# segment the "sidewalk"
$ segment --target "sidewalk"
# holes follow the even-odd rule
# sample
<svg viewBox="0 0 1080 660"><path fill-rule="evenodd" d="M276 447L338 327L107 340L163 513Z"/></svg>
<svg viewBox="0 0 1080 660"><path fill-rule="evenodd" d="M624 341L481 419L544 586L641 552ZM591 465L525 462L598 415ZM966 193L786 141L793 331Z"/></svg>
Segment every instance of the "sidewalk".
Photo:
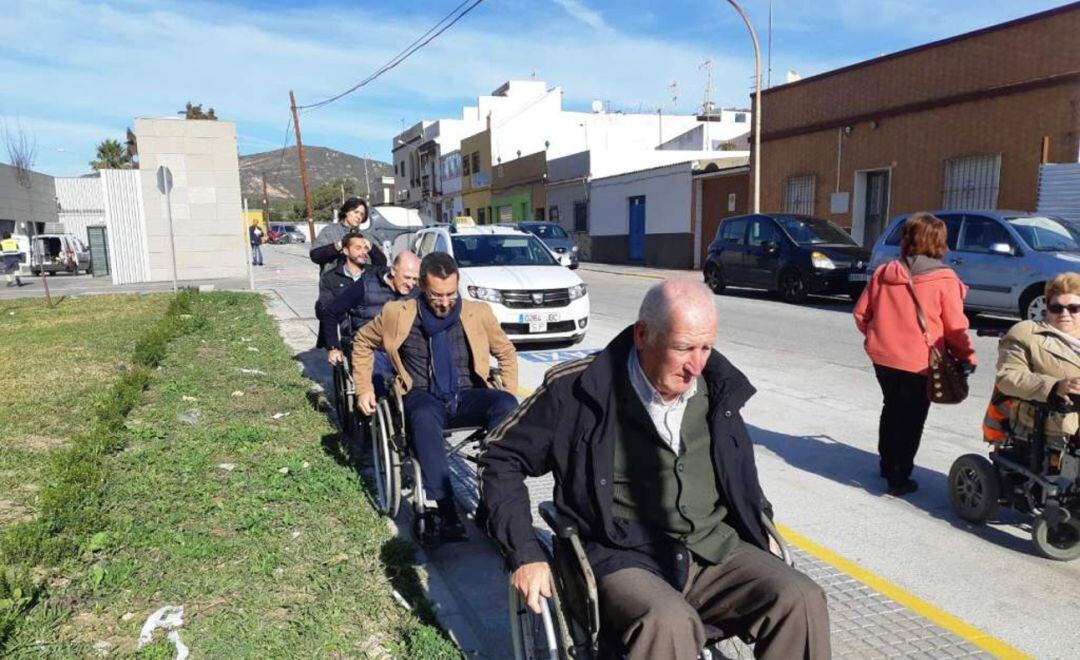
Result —
<svg viewBox="0 0 1080 660"><path fill-rule="evenodd" d="M829 597L834 657L840 658L941 657L987 657L986 649L1006 654L1013 650L839 556L782 527L798 567L823 586ZM419 566L426 574L429 599L435 604L439 620L469 658L513 658L509 629L506 574L492 545L470 524L470 541L416 554ZM266 293L269 312L278 320L282 335L295 352L307 375L329 391L330 372L322 351L312 351L317 326L311 310L316 292L310 265L304 255L275 251L275 265L262 272L256 288ZM649 279L696 276L696 271L660 270L600 264L581 264L582 276L591 272ZM473 511L477 492L473 466L463 460L453 461L455 492L464 510ZM523 387L536 386L545 369L554 365L541 352L523 355ZM545 529L534 509L540 502L551 499L553 480L549 477L528 481L535 525ZM410 535L410 513L405 506L395 523L403 536ZM741 657L748 657L748 651L736 649Z"/></svg>

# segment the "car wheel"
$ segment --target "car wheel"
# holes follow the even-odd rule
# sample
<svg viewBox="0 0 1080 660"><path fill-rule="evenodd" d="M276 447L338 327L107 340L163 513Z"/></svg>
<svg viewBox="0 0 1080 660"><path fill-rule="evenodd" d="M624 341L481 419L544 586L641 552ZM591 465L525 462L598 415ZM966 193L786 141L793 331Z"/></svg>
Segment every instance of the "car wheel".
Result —
<svg viewBox="0 0 1080 660"><path fill-rule="evenodd" d="M1019 311L1022 318L1026 320L1039 321L1044 320L1046 309L1046 302L1043 290L1044 285L1040 284L1029 288L1021 298Z"/></svg>
<svg viewBox="0 0 1080 660"><path fill-rule="evenodd" d="M779 280L779 292L781 299L785 302L793 304L799 304L805 302L808 296L806 284L802 275L797 269L791 268L782 273Z"/></svg>
<svg viewBox="0 0 1080 660"><path fill-rule="evenodd" d="M719 266L711 263L706 265L704 275L704 279L707 286L716 294L723 294L725 287L723 275Z"/></svg>

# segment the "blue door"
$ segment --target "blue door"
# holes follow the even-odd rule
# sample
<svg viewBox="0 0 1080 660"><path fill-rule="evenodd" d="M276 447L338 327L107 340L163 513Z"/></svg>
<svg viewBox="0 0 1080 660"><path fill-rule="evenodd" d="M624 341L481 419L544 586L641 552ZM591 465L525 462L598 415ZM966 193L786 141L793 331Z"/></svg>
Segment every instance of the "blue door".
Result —
<svg viewBox="0 0 1080 660"><path fill-rule="evenodd" d="M629 197L629 238L628 261L645 261L645 219L646 215L645 196Z"/></svg>

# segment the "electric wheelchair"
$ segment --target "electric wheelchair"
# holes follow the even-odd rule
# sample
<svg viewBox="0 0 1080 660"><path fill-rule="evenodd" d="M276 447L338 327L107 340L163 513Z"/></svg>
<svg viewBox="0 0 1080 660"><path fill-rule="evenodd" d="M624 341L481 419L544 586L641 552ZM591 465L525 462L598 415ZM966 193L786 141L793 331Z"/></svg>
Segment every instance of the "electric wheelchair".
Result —
<svg viewBox="0 0 1080 660"><path fill-rule="evenodd" d="M413 533L418 542L424 538L424 511L436 505L425 497L420 463L413 454L402 395L394 384L395 375L385 373L385 390L388 394L377 399L375 413L369 418L374 480L375 484L374 503L380 513L392 518L397 516L404 498L413 511ZM450 443L447 452L449 458L457 456L475 465L485 448L485 440L488 432L485 428L473 426L444 429L444 438ZM488 381L493 388L502 389L501 373L493 366Z"/></svg>
<svg viewBox="0 0 1080 660"><path fill-rule="evenodd" d="M956 459L949 472L949 499L954 512L966 521L978 524L985 523L1001 505L1032 517L1031 532L1033 542L1039 554L1048 559L1067 561L1080 558L1080 437L1051 438L1045 432L1047 418L1052 413L1076 412L1080 407L1074 398L1070 408L1060 409L1045 402L1027 401L1034 410L1034 425L1030 435L1018 435L1009 430L1000 441L990 443L989 458L979 454L965 454ZM979 336L1004 336L1004 331L980 331Z"/></svg>
<svg viewBox="0 0 1080 660"><path fill-rule="evenodd" d="M575 660L579 659L598 660L622 657L622 651L617 640L606 638L601 630L597 583L575 523L558 512L553 502L540 503L539 513L551 531L551 536L537 529L537 535L552 571L551 599L541 598L541 615L530 610L516 588L509 586L509 608L512 640L516 660ZM747 648L736 643L731 633L706 624L707 643L700 656L701 660L714 660L749 653ZM767 533L780 549L781 559L790 566L795 566L790 552L771 520L763 515L762 522Z"/></svg>

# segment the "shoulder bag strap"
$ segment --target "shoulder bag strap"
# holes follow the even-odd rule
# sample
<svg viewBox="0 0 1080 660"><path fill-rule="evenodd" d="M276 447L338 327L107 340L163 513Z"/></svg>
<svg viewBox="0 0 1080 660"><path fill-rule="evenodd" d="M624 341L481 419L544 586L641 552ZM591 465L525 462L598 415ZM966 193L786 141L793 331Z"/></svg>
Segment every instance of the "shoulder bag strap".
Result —
<svg viewBox="0 0 1080 660"><path fill-rule="evenodd" d="M933 344L931 343L924 313L918 300L915 291L912 273L905 261L904 264L908 274L907 287L914 304L917 320L924 337L928 345Z"/></svg>

